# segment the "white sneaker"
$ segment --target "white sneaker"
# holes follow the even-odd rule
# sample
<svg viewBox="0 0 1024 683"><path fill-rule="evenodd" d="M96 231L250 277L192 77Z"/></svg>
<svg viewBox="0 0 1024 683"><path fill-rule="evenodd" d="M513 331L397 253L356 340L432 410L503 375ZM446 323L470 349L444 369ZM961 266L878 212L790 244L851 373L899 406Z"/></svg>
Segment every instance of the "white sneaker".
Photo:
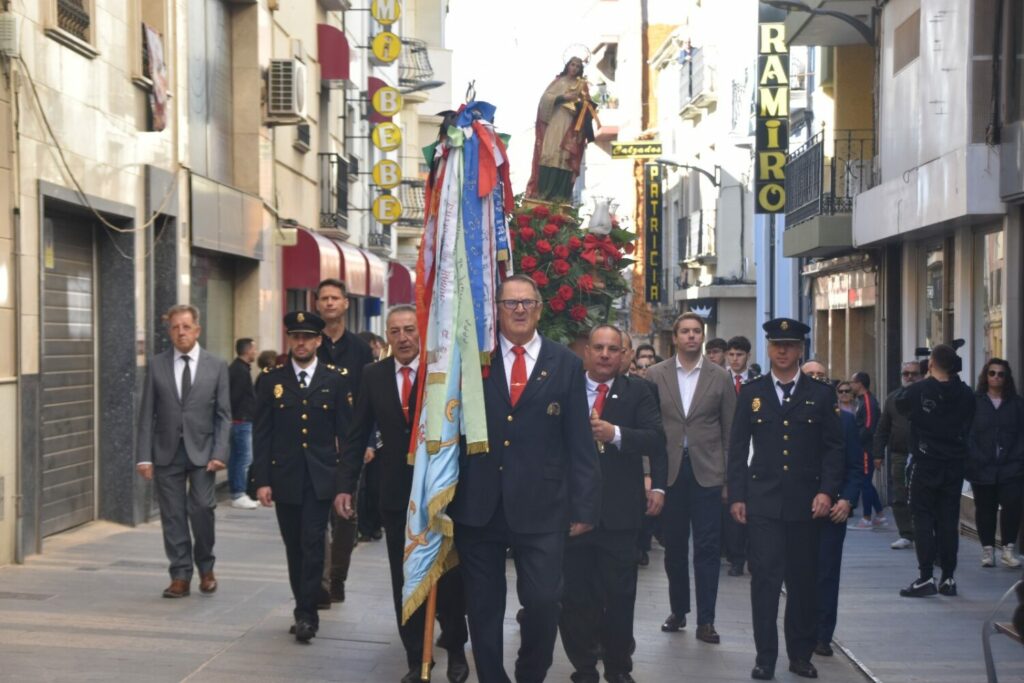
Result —
<svg viewBox="0 0 1024 683"><path fill-rule="evenodd" d="M850 529L857 530L869 530L873 529L873 522L869 519L861 518L858 523L850 527Z"/></svg>
<svg viewBox="0 0 1024 683"><path fill-rule="evenodd" d="M994 556L994 548L991 546L982 546L981 565L984 567L995 567Z"/></svg>
<svg viewBox="0 0 1024 683"><path fill-rule="evenodd" d="M251 510L259 508L260 504L246 495L239 496L241 497L236 498L231 501L231 506L236 509Z"/></svg>
<svg viewBox="0 0 1024 683"><path fill-rule="evenodd" d="M907 549L913 546L913 542L906 538L900 537L890 545L891 549L898 550L903 549Z"/></svg>
<svg viewBox="0 0 1024 683"><path fill-rule="evenodd" d="M888 521L886 517L880 514L875 516L872 520L872 524L876 527L882 527L887 525Z"/></svg>
<svg viewBox="0 0 1024 683"><path fill-rule="evenodd" d="M1020 567L1021 563L1016 555L1014 544L1010 543L1011 544L1005 544L1002 549L1002 553L1001 562L1004 566L1014 568Z"/></svg>

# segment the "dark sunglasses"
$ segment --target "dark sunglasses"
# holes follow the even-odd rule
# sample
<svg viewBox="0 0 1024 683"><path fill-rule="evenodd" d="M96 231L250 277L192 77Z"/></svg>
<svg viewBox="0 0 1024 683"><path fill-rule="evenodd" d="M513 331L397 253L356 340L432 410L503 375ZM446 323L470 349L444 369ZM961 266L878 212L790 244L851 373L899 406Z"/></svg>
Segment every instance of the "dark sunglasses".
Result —
<svg viewBox="0 0 1024 683"><path fill-rule="evenodd" d="M988 377L1005 377L1006 375L1005 371L995 370L988 370Z"/></svg>
<svg viewBox="0 0 1024 683"><path fill-rule="evenodd" d="M919 372L909 371L905 371L901 373L902 377L916 377L920 375L920 373Z"/></svg>
<svg viewBox="0 0 1024 683"><path fill-rule="evenodd" d="M839 389L838 388L837 393L842 394L847 394L852 393L852 389Z"/></svg>

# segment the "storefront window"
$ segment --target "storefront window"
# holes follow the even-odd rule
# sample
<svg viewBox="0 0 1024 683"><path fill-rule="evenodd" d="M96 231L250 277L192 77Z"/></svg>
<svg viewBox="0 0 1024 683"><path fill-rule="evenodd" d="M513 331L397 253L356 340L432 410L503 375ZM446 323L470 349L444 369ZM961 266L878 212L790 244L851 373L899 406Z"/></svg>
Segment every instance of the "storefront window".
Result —
<svg viewBox="0 0 1024 683"><path fill-rule="evenodd" d="M924 252L924 260L923 341L924 345L930 347L945 341L944 326L945 298L945 263L944 246L941 242L936 244L927 246Z"/></svg>
<svg viewBox="0 0 1024 683"><path fill-rule="evenodd" d="M979 367L991 357L1004 357L1003 344L1003 285L1005 269L1005 235L1003 231L976 235L975 250L975 271L977 279L975 289L975 319L974 326L976 359Z"/></svg>
<svg viewBox="0 0 1024 683"><path fill-rule="evenodd" d="M199 342L203 348L229 362L234 356L234 278L235 268L233 259L204 252L193 251L191 262L191 303L201 311L201 334ZM255 329L245 335L255 336Z"/></svg>

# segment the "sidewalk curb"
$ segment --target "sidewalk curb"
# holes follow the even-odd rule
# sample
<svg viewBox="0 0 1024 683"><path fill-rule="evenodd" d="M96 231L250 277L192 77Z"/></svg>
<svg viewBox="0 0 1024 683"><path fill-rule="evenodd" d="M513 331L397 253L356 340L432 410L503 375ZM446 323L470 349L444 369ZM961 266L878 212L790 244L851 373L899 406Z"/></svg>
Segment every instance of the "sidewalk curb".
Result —
<svg viewBox="0 0 1024 683"><path fill-rule="evenodd" d="M839 640L834 638L832 642L845 656L858 671L865 676L865 678L873 683L883 683L864 663L855 656L851 650L844 645Z"/></svg>

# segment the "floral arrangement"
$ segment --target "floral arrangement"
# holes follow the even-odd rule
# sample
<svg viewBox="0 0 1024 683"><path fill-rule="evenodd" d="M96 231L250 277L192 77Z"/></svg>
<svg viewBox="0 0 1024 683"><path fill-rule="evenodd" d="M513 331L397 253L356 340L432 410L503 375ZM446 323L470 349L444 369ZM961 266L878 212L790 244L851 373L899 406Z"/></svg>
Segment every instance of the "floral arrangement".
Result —
<svg viewBox="0 0 1024 683"><path fill-rule="evenodd" d="M613 217L609 234L601 235L582 229L578 209L518 199L510 222L514 271L528 275L537 283L544 301L539 327L541 334L560 343L570 344L597 324L608 320L613 301L630 292L631 288L621 271L635 261L628 256L634 252L635 235L620 228Z"/></svg>

